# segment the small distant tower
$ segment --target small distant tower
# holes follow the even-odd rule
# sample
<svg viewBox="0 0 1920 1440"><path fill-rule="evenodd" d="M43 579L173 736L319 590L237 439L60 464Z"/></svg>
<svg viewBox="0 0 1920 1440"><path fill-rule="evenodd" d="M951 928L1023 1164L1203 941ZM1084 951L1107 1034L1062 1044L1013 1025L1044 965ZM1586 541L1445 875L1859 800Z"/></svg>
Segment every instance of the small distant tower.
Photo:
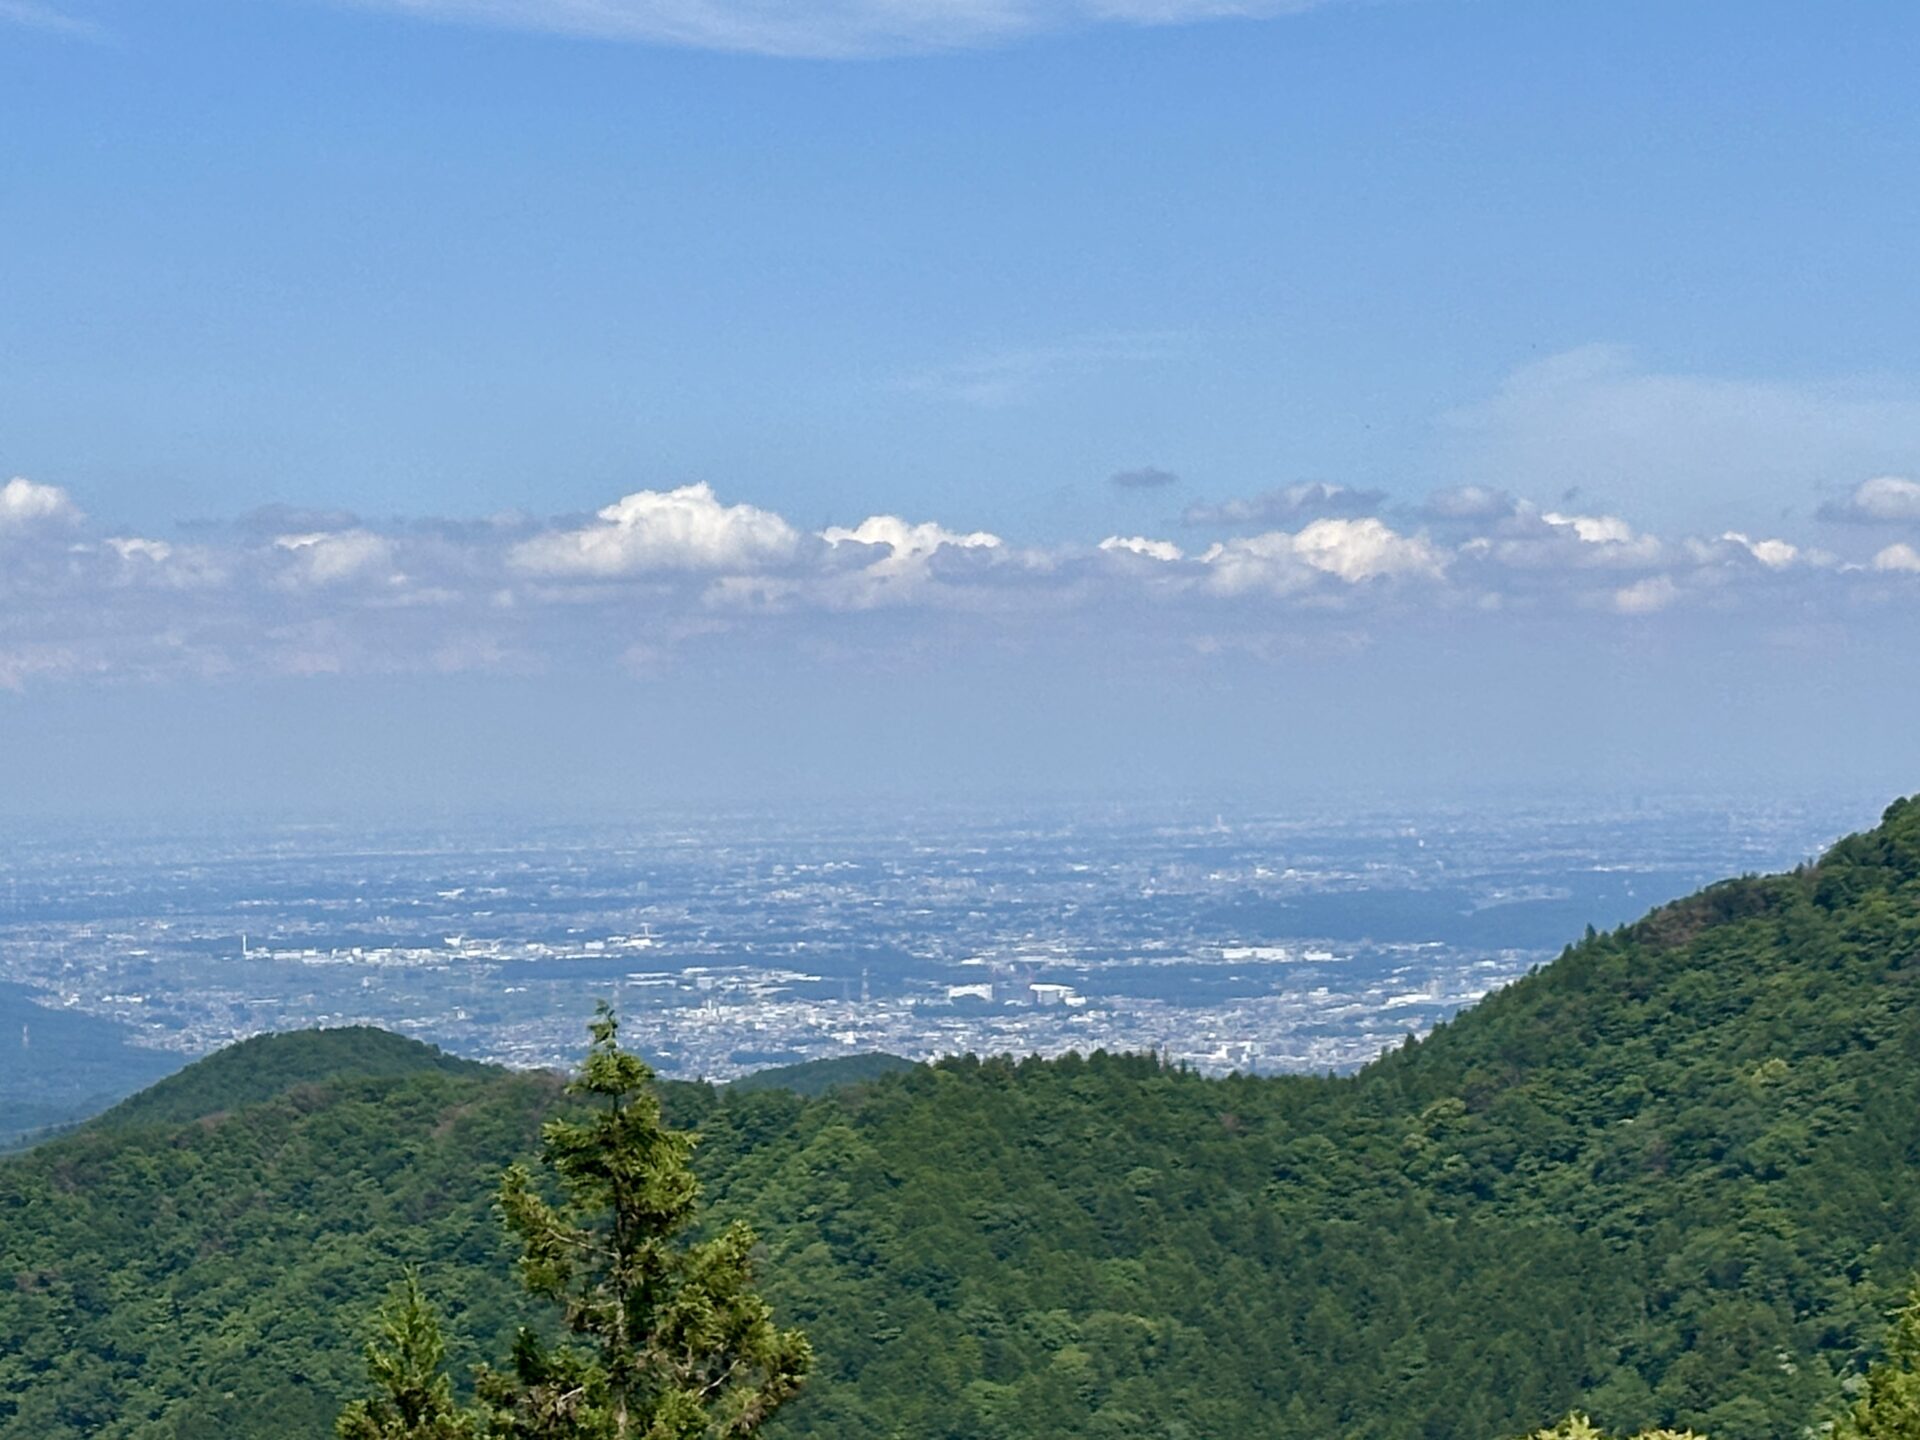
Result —
<svg viewBox="0 0 1920 1440"><path fill-rule="evenodd" d="M869 971L863 966L862 977L861 1004L863 1008L869 1006L871 1001L869 977Z"/></svg>
<svg viewBox="0 0 1920 1440"><path fill-rule="evenodd" d="M243 932L241 937L242 941L242 958L247 959L250 955L249 942L247 932Z"/></svg>

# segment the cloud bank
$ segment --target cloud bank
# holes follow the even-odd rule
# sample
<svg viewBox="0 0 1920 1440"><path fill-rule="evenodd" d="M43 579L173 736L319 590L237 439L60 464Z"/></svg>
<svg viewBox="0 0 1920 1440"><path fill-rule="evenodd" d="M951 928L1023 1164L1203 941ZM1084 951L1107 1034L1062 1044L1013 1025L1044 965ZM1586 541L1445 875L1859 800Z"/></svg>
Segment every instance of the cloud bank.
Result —
<svg viewBox="0 0 1920 1440"><path fill-rule="evenodd" d="M1069 643L1131 665L1147 654L1267 653L1334 635L1345 645L1407 629L1559 625L1575 645L1602 639L1592 628L1751 621L1788 631L1920 616L1920 528L1905 482L1865 479L1813 536L1730 530L1691 535L1658 535L1611 511L1551 507L1501 490L1466 487L1395 505L1376 494L1325 486L1213 507L1227 533L1200 545L1146 532L1040 545L930 519L881 514L816 530L704 484L631 491L586 517L458 517L378 523L329 509L273 507L169 536L130 534L94 518L60 485L19 476L0 486L0 687L64 680L479 671L539 673L697 664L712 646L770 644L858 665L983 649ZM1268 514L1294 518L1240 534ZM1312 514L1328 506L1376 513Z"/></svg>

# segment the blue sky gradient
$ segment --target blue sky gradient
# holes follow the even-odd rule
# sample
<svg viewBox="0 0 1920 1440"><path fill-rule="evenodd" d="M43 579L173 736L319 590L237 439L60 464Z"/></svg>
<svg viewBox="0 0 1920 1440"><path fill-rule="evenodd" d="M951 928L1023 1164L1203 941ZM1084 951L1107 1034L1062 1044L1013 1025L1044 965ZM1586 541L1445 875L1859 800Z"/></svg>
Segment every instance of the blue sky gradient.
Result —
<svg viewBox="0 0 1920 1440"><path fill-rule="evenodd" d="M762 6L616 0L617 34L578 34L580 6L524 0L487 25L454 0L385 5L292 0L0 3L0 481L22 477L0 514L0 742L28 765L10 798L29 808L485 798L584 805L708 787L747 797L865 786L878 793L1324 785L1678 783L1913 785L1910 741L1865 712L1912 706L1920 547L1920 188L1919 12L1902 5L1392 0L1214 20L1171 0L1151 25L1124 6L925 4L882 33L858 4L771 26ZM701 483L713 499L670 538L595 512ZM375 714L372 738L297 751L217 740ZM736 548L739 506L786 527L769 546ZM880 516L939 531L822 539ZM1835 755L1818 727L1851 710L1862 737ZM882 51L839 60L752 51ZM1590 707L1556 719L1554 689Z"/></svg>

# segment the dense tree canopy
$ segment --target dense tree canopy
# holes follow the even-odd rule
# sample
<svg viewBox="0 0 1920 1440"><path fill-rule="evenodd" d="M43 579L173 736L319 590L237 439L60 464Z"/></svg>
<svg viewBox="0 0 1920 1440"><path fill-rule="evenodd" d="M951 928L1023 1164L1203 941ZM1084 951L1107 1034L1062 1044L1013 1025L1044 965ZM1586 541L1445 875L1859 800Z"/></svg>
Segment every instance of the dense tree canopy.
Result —
<svg viewBox="0 0 1920 1440"><path fill-rule="evenodd" d="M687 1239L705 1245L745 1221L763 1238L766 1299L813 1340L813 1379L766 1433L843 1440L1338 1434L1368 1440L1488 1440L1578 1411L1611 1433L1693 1428L1721 1440L1774 1440L1871 1398L1870 1364L1906 1355L1905 1330L1887 1323L1920 1253L1920 807L1908 803L1795 874L1731 881L1574 946L1553 964L1351 1079L1202 1079L1135 1056L947 1061L813 1097L661 1086L667 1120L704 1136L692 1161L707 1201ZM426 1070L319 1080L192 1119L92 1127L0 1164L0 1436L320 1438L359 1382L363 1320L408 1261L445 1312L448 1365L457 1377L509 1344L520 1308L491 1198L502 1167L538 1153L542 1124L581 1113L548 1077Z"/></svg>

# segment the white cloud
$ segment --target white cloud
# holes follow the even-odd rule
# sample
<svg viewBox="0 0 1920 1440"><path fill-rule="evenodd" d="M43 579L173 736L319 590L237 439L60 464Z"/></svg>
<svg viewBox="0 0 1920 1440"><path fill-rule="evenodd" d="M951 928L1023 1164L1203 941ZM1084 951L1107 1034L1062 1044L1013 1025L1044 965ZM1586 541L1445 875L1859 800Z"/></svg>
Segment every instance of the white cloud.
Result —
<svg viewBox="0 0 1920 1440"><path fill-rule="evenodd" d="M282 581L301 586L330 586L377 576L390 576L394 553L393 543L388 537L362 529L277 536L273 546L290 557Z"/></svg>
<svg viewBox="0 0 1920 1440"><path fill-rule="evenodd" d="M998 548L1004 543L1000 536L985 532L959 533L932 522L912 523L893 515L870 516L855 527L828 527L821 537L831 545L855 544L885 547L891 553L876 560L871 568L886 566L900 571L948 546L967 548Z"/></svg>
<svg viewBox="0 0 1920 1440"><path fill-rule="evenodd" d="M1649 577L1613 592L1612 600L1615 610L1627 615L1649 615L1665 609L1677 599L1680 592L1674 581L1663 575Z"/></svg>
<svg viewBox="0 0 1920 1440"><path fill-rule="evenodd" d="M706 571L759 568L791 561L800 545L800 534L780 515L748 504L722 505L705 482L667 491L637 491L598 511L598 524L540 535L512 547L511 564L530 574L554 577L621 577L660 571Z"/></svg>
<svg viewBox="0 0 1920 1440"><path fill-rule="evenodd" d="M1316 584L1321 574L1298 557L1292 535L1285 532L1273 532L1216 543L1199 558L1208 567L1207 588L1216 593L1231 596L1261 591L1285 597Z"/></svg>
<svg viewBox="0 0 1920 1440"><path fill-rule="evenodd" d="M137 537L110 537L103 543L123 560L130 561L144 560L157 565L166 563L172 556L173 548L168 542Z"/></svg>
<svg viewBox="0 0 1920 1440"><path fill-rule="evenodd" d="M1101 541L1098 548L1104 552L1122 552L1162 562L1176 562L1184 558L1183 550L1172 542L1141 537L1109 536Z"/></svg>
<svg viewBox="0 0 1920 1440"><path fill-rule="evenodd" d="M815 589L825 603L838 608L863 608L915 599L936 582L936 563L945 552L995 557L1007 550L1002 538L986 531L956 532L932 522L912 523L893 515L870 516L855 527L828 527L819 537L832 549L866 561L852 574L836 574L818 581Z"/></svg>
<svg viewBox="0 0 1920 1440"><path fill-rule="evenodd" d="M1632 528L1626 521L1614 516L1569 515L1546 511L1541 517L1546 524L1571 529L1581 542L1594 545L1631 544L1635 538Z"/></svg>
<svg viewBox="0 0 1920 1440"><path fill-rule="evenodd" d="M1160 26L1215 19L1274 16L1310 9L1321 0L819 0L803 4L782 0L358 0L418 17L538 30L586 37L797 57L840 58L977 47L1039 33L1102 23Z"/></svg>
<svg viewBox="0 0 1920 1440"><path fill-rule="evenodd" d="M1489 558L1512 569L1550 570L1568 568L1603 569L1646 568L1660 563L1665 551L1658 537L1639 533L1619 516L1572 514L1540 510L1529 501L1516 501L1510 513L1498 519L1487 536L1478 537L1465 548L1472 556Z"/></svg>
<svg viewBox="0 0 1920 1440"><path fill-rule="evenodd" d="M1200 559L1210 567L1209 588L1230 594L1261 590L1283 595L1303 590L1323 575L1333 576L1351 585L1378 579L1426 577L1438 579L1444 572L1447 560L1424 538L1400 535L1376 518L1330 519L1316 521L1295 534L1277 531L1215 544Z"/></svg>
<svg viewBox="0 0 1920 1440"><path fill-rule="evenodd" d="M1856 487L1844 503L1821 506L1819 518L1862 523L1920 523L1920 482L1893 476L1882 476L1866 480Z"/></svg>
<svg viewBox="0 0 1920 1440"><path fill-rule="evenodd" d="M1755 540L1740 531L1728 531L1720 538L1724 541L1744 549L1750 556L1768 569L1777 570L1790 566L1801 557L1800 547L1778 538Z"/></svg>
<svg viewBox="0 0 1920 1440"><path fill-rule="evenodd" d="M1399 535L1378 519L1323 519L1305 527L1294 538L1294 549L1308 564L1351 583L1385 577L1440 577L1446 562L1424 538Z"/></svg>
<svg viewBox="0 0 1920 1440"><path fill-rule="evenodd" d="M22 477L14 477L0 487L0 534L23 531L48 524L72 524L81 519L81 513L64 489L57 486L37 483Z"/></svg>
<svg viewBox="0 0 1920 1440"><path fill-rule="evenodd" d="M1871 563L1874 570L1882 572L1920 573L1920 552L1907 543L1895 543L1879 551L1873 558Z"/></svg>

